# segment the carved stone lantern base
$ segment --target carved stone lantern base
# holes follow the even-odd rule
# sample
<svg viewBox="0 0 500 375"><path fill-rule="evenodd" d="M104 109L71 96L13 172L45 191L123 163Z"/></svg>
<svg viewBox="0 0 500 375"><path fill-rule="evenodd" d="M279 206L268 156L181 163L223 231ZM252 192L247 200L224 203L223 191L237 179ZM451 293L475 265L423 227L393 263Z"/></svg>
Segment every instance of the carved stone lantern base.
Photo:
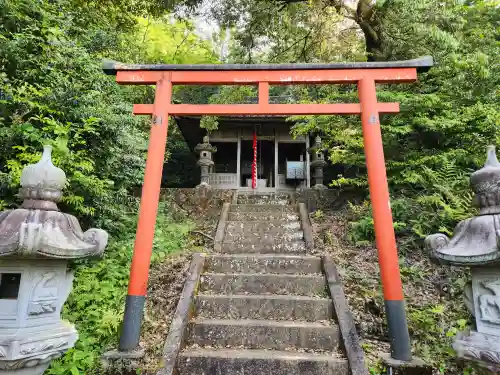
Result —
<svg viewBox="0 0 500 375"><path fill-rule="evenodd" d="M1 344L8 344L2 346L4 351L5 357L0 359L0 375L42 375L49 365L51 361L60 357L69 349L74 346L78 336L74 326L68 323L63 322L50 324L43 330L38 327L20 329L0 330Z"/></svg>
<svg viewBox="0 0 500 375"><path fill-rule="evenodd" d="M481 366L495 373L500 372L500 342L497 336L480 333L472 330L461 332L457 335L452 348L457 352L458 357L475 362Z"/></svg>
<svg viewBox="0 0 500 375"><path fill-rule="evenodd" d="M46 260L41 264L40 260L31 259L10 259L6 258L0 260L0 322L0 375L35 375L42 374L49 365L51 360L58 358L74 345L78 336L73 325L59 319L60 311L71 289L73 277L72 273L67 272L67 260Z"/></svg>
<svg viewBox="0 0 500 375"><path fill-rule="evenodd" d="M44 363L40 365L35 365L34 367L18 369L19 370L0 370L0 374L4 375L41 375L46 371L50 364L50 361L57 358L58 357L55 357L51 358L47 358L47 363Z"/></svg>
<svg viewBox="0 0 500 375"><path fill-rule="evenodd" d="M500 266L471 267L472 281L472 300L470 306L472 315L476 317L476 330L470 330L462 332L457 336L453 346L459 357L477 362L480 365L492 371L496 372L500 371Z"/></svg>

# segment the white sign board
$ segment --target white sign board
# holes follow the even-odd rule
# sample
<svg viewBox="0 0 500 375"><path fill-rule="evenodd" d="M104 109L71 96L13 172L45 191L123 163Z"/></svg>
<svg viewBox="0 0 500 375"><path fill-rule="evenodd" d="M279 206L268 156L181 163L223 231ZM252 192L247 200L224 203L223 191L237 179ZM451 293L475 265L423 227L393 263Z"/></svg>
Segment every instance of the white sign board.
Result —
<svg viewBox="0 0 500 375"><path fill-rule="evenodd" d="M305 179L305 163L302 161L287 161L287 171L286 178L289 179Z"/></svg>

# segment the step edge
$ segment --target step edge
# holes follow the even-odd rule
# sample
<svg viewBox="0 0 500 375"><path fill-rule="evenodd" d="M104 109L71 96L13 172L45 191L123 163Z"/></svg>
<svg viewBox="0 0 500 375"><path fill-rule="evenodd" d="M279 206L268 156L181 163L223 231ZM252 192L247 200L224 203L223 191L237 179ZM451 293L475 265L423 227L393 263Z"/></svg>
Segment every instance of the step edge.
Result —
<svg viewBox="0 0 500 375"><path fill-rule="evenodd" d="M244 294L210 294L200 293L194 298L202 298L214 300L217 299L242 299L261 300L265 299L284 300L298 300L306 302L314 302L333 303L332 298L317 297L313 296L291 295L269 294L270 295L250 294L252 295Z"/></svg>
<svg viewBox="0 0 500 375"><path fill-rule="evenodd" d="M305 241L302 239L299 240L287 241L287 244L296 243L304 244L305 247ZM224 244L233 244L238 241L227 241L226 239L221 243ZM280 242L278 243L273 245L284 245L284 243L282 242ZM260 242L259 244L261 244Z"/></svg>
<svg viewBox="0 0 500 375"><path fill-rule="evenodd" d="M201 275L202 276L232 276L244 277L253 276L263 277L274 276L272 277L279 276L285 278L296 279L296 278L323 279L325 282L325 288L326 286L326 280L323 274L319 273L307 274L294 274L272 273L220 273L206 272Z"/></svg>
<svg viewBox="0 0 500 375"><path fill-rule="evenodd" d="M296 205L290 204L282 205L284 204L231 204L231 208L256 208L256 207L268 209L283 208L288 208L293 210L296 209ZM230 211L233 212L238 212L236 211Z"/></svg>
<svg viewBox="0 0 500 375"><path fill-rule="evenodd" d="M197 348L195 349L188 347L182 352L178 356L187 358L192 357L206 357L226 359L228 358L237 359L280 360L305 360L337 362L340 364L344 364L348 362L346 358L341 353L333 352L329 353L334 355L327 355L320 353L311 353L283 351L277 350L249 349L236 349L222 348L218 349L208 348ZM270 356L271 352L273 356Z"/></svg>
<svg viewBox="0 0 500 375"><path fill-rule="evenodd" d="M284 223L282 222L290 223L290 221L278 220L247 220L243 221L237 220L227 220L227 223L239 223L250 224L267 223ZM293 220L297 222L297 223L301 223L300 218L296 220Z"/></svg>
<svg viewBox="0 0 500 375"><path fill-rule="evenodd" d="M214 318L198 317L189 322L190 325L205 326L234 327L252 328L256 327L267 328L299 328L321 330L333 330L335 334L340 334L338 325L332 322L331 324L324 324L317 322L289 320L256 319L224 319Z"/></svg>
<svg viewBox="0 0 500 375"><path fill-rule="evenodd" d="M265 259L271 258L282 259L299 260L317 261L321 262L322 260L320 256L306 255L291 255L277 254L275 255L271 253L262 254L244 253L240 253L236 254L209 254L205 257L208 259L215 259L219 258L226 259L234 259L234 258L238 259L255 258L260 259L258 258Z"/></svg>

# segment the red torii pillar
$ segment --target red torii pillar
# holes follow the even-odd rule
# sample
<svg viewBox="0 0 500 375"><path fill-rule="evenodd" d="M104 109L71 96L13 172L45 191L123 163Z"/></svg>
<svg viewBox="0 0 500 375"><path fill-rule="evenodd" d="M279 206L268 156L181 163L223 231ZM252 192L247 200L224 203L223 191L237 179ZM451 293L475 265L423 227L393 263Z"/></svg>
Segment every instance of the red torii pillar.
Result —
<svg viewBox="0 0 500 375"><path fill-rule="evenodd" d="M156 85L155 104L138 104L134 106L134 115L152 115L152 122L141 202L123 324L119 347L119 351L132 351L138 346L147 285L166 145L169 115L296 115L361 114L365 153L380 268L391 347L391 357L398 360L408 361L412 359L397 252L383 150L379 113L399 113L399 103L378 103L376 95L376 82L386 83L411 82L417 80L417 70L422 71L429 69L434 64L431 56L413 60L390 62L373 62L321 64L227 65L129 65L105 60L103 69L106 74L116 75L117 83L135 85ZM269 104L269 84L343 84L354 83L358 85L359 103L347 104ZM204 105L186 104L172 104L172 85L211 85L215 84L248 85L258 85L259 99L257 104L208 104Z"/></svg>

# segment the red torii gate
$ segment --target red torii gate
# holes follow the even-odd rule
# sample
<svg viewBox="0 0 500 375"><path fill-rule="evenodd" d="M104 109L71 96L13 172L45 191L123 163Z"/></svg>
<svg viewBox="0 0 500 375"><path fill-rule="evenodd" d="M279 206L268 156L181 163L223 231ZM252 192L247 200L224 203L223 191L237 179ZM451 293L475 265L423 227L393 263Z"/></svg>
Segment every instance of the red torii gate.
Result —
<svg viewBox="0 0 500 375"><path fill-rule="evenodd" d="M104 62L103 71L114 76L119 84L140 85L156 85L155 104L135 104L133 113L137 115L152 115L152 121L143 188L123 324L119 347L120 352L134 350L138 345L147 285L167 138L168 120L169 115L300 115L361 114L369 188L372 205L376 238L389 332L392 358L404 361L412 359L404 302L386 173L379 117L379 113L399 113L399 103L378 103L376 95L376 83L414 82L417 78L417 71L425 71L434 64L431 56L406 61L321 64L293 64L247 65L230 64L214 65L130 65L109 61ZM269 84L343 84L354 83L358 85L359 103L345 104L269 104ZM258 104L172 104L172 85L258 85Z"/></svg>

